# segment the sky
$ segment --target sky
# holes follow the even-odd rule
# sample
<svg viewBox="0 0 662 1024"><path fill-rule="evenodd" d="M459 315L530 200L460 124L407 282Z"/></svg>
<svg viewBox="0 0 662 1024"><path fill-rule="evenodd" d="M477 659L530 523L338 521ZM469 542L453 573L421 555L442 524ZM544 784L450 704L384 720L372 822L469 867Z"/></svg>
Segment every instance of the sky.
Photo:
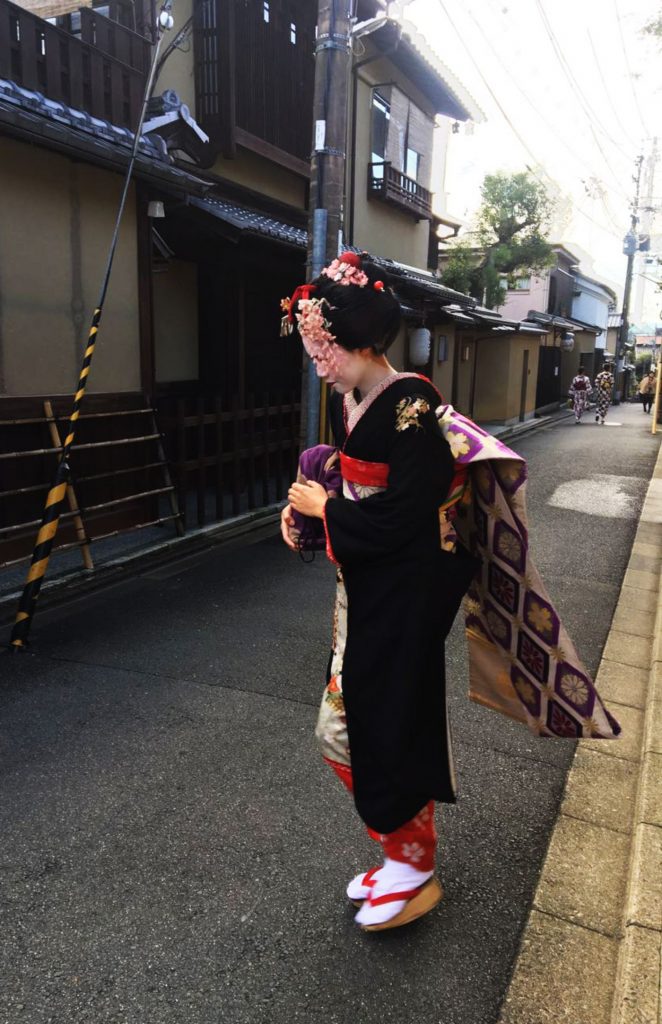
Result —
<svg viewBox="0 0 662 1024"><path fill-rule="evenodd" d="M408 0L405 13L477 102L487 119L450 136L445 187L447 213L469 222L480 201L479 189L485 174L499 170L519 171L529 167L559 200L552 241L564 243L582 259L582 269L622 291L626 262L621 243L629 227L636 158L641 152L649 160L657 134L659 155L652 192L659 212L649 228L658 235L662 255L662 42L642 33L642 27L662 9L661 0ZM662 306L651 283L647 303Z"/></svg>

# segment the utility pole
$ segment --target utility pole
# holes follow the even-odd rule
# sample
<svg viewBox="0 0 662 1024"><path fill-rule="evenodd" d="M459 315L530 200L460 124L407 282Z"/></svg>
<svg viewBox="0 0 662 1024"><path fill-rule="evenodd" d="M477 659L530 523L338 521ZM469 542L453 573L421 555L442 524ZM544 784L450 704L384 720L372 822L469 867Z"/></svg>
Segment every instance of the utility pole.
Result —
<svg viewBox="0 0 662 1024"><path fill-rule="evenodd" d="M309 225L308 231L307 280L314 278L339 252L343 219L348 88L351 59L352 0L319 0L315 55L315 77L313 107L313 140L311 166ZM320 382L312 362L306 359L306 385L303 396L302 431L305 447L317 445L319 438Z"/></svg>
<svg viewBox="0 0 662 1024"><path fill-rule="evenodd" d="M622 311L622 322L619 334L619 338L615 354L616 372L618 372L621 360L625 356L629 330L629 310L634 261L639 242L637 232L639 203L643 160L643 155L638 155L635 164L636 170L633 180L635 184L635 194L631 208L631 224L630 229L625 237L623 250L627 257L627 263ZM626 400L627 372L624 371L622 400Z"/></svg>
<svg viewBox="0 0 662 1024"><path fill-rule="evenodd" d="M658 140L656 136L652 141L651 151L645 162L643 173L642 194L641 203L640 234L650 240L653 230L655 209L654 200L657 163L659 159ZM643 260L640 256L638 263L635 264L635 275L637 279L634 293L633 312L634 322L641 322L645 319L643 313L644 302L649 281L642 272L643 266Z"/></svg>

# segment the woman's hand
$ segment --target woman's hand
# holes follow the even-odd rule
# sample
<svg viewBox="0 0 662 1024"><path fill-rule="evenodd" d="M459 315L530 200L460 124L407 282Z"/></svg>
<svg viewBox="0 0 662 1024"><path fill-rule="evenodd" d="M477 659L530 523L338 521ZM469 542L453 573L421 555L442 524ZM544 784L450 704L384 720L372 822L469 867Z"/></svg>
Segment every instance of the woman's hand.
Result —
<svg viewBox="0 0 662 1024"><path fill-rule="evenodd" d="M322 485L312 480L305 483L292 483L288 493L288 499L292 508L304 515L316 518L323 518L325 505L328 499L328 494Z"/></svg>
<svg viewBox="0 0 662 1024"><path fill-rule="evenodd" d="M292 516L292 506L288 503L281 512L281 532L282 538L287 547L296 552L297 547L291 532L295 526L295 522Z"/></svg>

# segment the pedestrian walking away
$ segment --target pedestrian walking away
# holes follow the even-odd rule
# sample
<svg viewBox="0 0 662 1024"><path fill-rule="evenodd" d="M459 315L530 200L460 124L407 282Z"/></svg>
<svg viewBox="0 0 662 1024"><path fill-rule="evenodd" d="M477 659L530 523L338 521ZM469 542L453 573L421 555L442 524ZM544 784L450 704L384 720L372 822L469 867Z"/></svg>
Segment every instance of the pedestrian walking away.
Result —
<svg viewBox="0 0 662 1024"><path fill-rule="evenodd" d="M642 380L639 386L639 393L643 406L644 413L649 413L651 409L654 398L656 382L654 371L650 371Z"/></svg>
<svg viewBox="0 0 662 1024"><path fill-rule="evenodd" d="M608 361L605 362L603 370L598 374L594 382L597 395L595 421L604 425L608 409L611 402L614 384L614 378L612 370L613 364Z"/></svg>
<svg viewBox="0 0 662 1024"><path fill-rule="evenodd" d="M293 552L318 548L338 567L330 660L315 734L324 759L353 796L358 813L382 852L382 862L350 880L346 896L359 908L354 920L366 932L402 926L430 911L444 895L435 874L435 802L455 803L456 783L445 689L444 643L464 595L472 698L525 724L538 736L615 738L621 728L604 707L552 605L528 552L525 498L525 460L444 403L431 381L418 374L397 372L385 354L402 327L399 303L368 256L345 253L284 303L283 333L298 333L321 378L334 389L329 403L336 446L317 446L302 454L298 479L291 485L281 519L282 539Z"/></svg>
<svg viewBox="0 0 662 1024"><path fill-rule="evenodd" d="M583 414L587 406L588 398L592 391L590 379L586 374L583 366L580 366L577 375L573 378L569 392L573 402L573 408L576 424L580 423Z"/></svg>

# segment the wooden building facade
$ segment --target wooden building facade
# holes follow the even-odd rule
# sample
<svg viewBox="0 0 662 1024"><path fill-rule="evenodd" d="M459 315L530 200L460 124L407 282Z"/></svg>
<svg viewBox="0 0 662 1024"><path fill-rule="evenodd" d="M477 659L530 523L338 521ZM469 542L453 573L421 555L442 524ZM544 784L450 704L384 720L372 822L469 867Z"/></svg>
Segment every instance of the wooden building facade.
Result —
<svg viewBox="0 0 662 1024"><path fill-rule="evenodd" d="M201 526L272 506L282 499L297 462L301 407L302 352L296 340L278 338L279 300L305 279L316 5L305 0L177 0L174 30L166 44L127 207L72 464L72 506L58 538L66 545L156 523L165 531ZM80 10L66 2L56 16L40 18L8 0L0 1L0 569L28 557L40 508L55 466L57 449L94 306L152 51L155 0L97 2ZM454 336L453 321L442 308L474 301L440 287L428 270L435 262L438 215L433 211L433 135L450 138L452 121L480 115L456 82L450 85L424 45L410 30L397 33L387 19L354 64L348 140L346 242L383 257L385 274L403 298L408 325L394 349L396 364L409 366L409 329L423 323ZM376 103L388 101L394 127L380 154L375 133ZM437 380L449 367L436 350L427 367ZM375 0L359 0L358 18L377 13Z"/></svg>

